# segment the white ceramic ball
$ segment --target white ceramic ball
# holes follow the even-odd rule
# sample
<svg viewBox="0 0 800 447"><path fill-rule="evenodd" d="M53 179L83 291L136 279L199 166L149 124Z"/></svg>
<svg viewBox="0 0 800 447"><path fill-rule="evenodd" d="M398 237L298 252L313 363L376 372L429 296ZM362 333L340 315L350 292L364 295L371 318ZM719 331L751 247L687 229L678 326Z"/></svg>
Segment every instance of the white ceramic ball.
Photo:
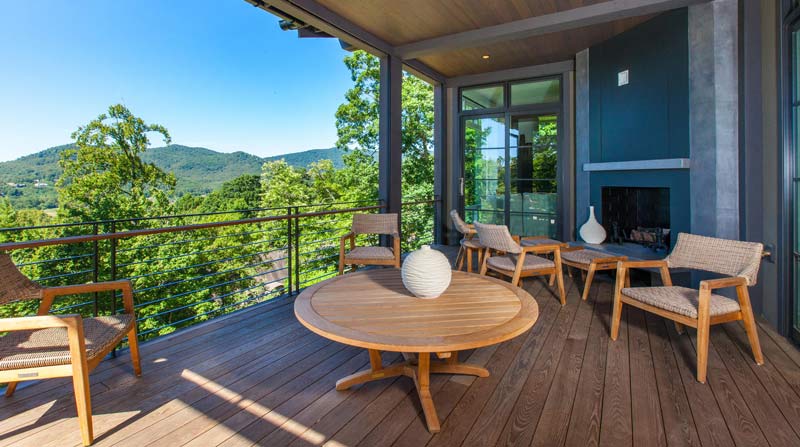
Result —
<svg viewBox="0 0 800 447"><path fill-rule="evenodd" d="M426 299L437 298L448 288L452 275L450 263L446 256L440 252L432 249L427 245L423 245L420 249L409 254L404 260L401 271L401 275L404 286L417 297Z"/></svg>

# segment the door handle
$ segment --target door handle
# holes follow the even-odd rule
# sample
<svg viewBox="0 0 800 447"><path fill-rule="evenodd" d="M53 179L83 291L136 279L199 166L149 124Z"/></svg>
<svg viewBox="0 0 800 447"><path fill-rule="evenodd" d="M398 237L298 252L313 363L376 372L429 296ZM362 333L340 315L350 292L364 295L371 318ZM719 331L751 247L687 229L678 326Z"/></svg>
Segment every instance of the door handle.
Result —
<svg viewBox="0 0 800 447"><path fill-rule="evenodd" d="M465 188L464 182L464 178L462 177L460 177L460 185L459 189L461 197L462 196L464 196L464 186Z"/></svg>

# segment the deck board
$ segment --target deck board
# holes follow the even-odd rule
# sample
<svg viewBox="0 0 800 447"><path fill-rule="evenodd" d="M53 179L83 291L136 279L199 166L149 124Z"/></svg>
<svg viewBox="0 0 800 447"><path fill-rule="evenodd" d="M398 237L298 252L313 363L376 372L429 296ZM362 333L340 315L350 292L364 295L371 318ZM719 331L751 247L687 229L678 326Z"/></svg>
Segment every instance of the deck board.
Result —
<svg viewBox="0 0 800 447"><path fill-rule="evenodd" d="M744 329L736 322L712 330L708 384L695 382L694 331L679 336L670 322L626 306L618 341L609 340L612 278L600 274L587 302L580 301L581 279L565 277L569 300L563 308L542 280L528 279L524 284L540 304L541 317L532 331L500 345L462 353L463 358L486 365L492 375L483 379L442 375L432 376L431 389L443 429L434 436L427 431L412 383L403 377L374 382L342 392L334 390L335 380L369 365L365 351L328 341L306 330L295 320L291 300L269 302L142 345L144 377L133 377L126 352L104 362L91 376L97 446L186 445L190 446L311 445L351 446L596 445L800 445L800 351L761 320L758 326L766 364L755 366ZM0 400L0 446L79 446L80 438L69 381L57 379L21 386L13 398ZM398 354L385 353L385 362L398 358Z"/></svg>

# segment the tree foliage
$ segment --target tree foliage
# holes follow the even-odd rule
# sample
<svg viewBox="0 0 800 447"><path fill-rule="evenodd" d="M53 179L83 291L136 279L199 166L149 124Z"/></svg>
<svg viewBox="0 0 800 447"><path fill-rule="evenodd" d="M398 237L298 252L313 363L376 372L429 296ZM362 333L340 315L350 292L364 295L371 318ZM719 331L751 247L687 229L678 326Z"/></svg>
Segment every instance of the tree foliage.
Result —
<svg viewBox="0 0 800 447"><path fill-rule="evenodd" d="M109 106L107 114L101 114L97 118L73 133L74 148L61 152L60 164L63 172L58 182L60 210L63 219L71 221L83 221L113 219L134 216L150 216L169 208L169 197L173 192L176 181L173 174L164 172L153 164L143 162L141 156L150 146L149 134L160 134L167 145L171 142L167 128L157 124L146 124L141 118L135 117L123 104Z"/></svg>
<svg viewBox="0 0 800 447"><path fill-rule="evenodd" d="M68 235L115 232L152 227L164 227L356 207L377 204L378 167L376 155L378 147L379 60L359 50L344 59L354 81L336 115L339 148L344 151L343 161L319 159L302 166L293 165L289 157L265 161L259 175L244 173L206 195L175 194L176 177L147 161L152 136L171 144L168 130L159 124L148 124L122 105L116 105L73 133L74 145L59 150L62 175L56 186L60 205L57 218L51 219L41 212L16 210L7 200L0 198L0 241L56 238ZM283 293L291 280L294 288L307 286L336 273L339 237L349 229L353 213L312 215L297 221L267 221L103 241L14 251L14 257L25 273L48 286L128 277L134 284L139 331L147 339ZM430 199L433 191L433 88L413 76L403 74L403 199ZM429 204L403 209L403 248L408 251L431 240L433 211ZM95 305L89 296L60 299L56 311L92 314ZM0 309L0 317L35 311L25 304ZM110 313L120 299L108 296L97 305L99 313ZM1 229L23 225L37 228L9 232ZM53 222L72 223L67 226L37 226Z"/></svg>

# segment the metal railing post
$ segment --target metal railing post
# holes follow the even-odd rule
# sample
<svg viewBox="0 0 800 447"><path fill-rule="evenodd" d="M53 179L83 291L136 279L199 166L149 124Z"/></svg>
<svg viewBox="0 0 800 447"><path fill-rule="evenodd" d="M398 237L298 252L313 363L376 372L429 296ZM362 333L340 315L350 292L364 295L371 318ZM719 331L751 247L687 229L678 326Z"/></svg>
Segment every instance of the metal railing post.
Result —
<svg viewBox="0 0 800 447"><path fill-rule="evenodd" d="M300 254L299 250L300 244L299 235L300 237L299 217L296 217L300 214L299 211L299 207L295 206L294 209L294 215L295 213L294 221L295 229L294 234L295 242L294 246L295 250L295 279L295 287L297 293L300 289Z"/></svg>
<svg viewBox="0 0 800 447"><path fill-rule="evenodd" d="M292 274L293 270L292 266L293 262L293 257L292 250L293 252L292 222L291 217L292 211L292 207L287 207L287 215L289 216L287 219L287 239L286 243L287 251L287 267L288 289L288 294L290 297L293 293L293 276Z"/></svg>
<svg viewBox="0 0 800 447"><path fill-rule="evenodd" d="M95 283L99 281L99 241L95 240L93 243L93 277L92 281ZM94 302L93 305L93 313L94 317L98 317L99 307L99 297L98 292L94 292L93 295ZM94 222L93 227L93 235L98 235L98 224Z"/></svg>
<svg viewBox="0 0 800 447"><path fill-rule="evenodd" d="M117 279L117 247L118 239L110 239L110 273L112 281ZM112 305L112 310L111 308L112 315L117 313L117 300L116 293L114 293L111 301ZM116 220L111 222L110 232L115 234L116 230Z"/></svg>

